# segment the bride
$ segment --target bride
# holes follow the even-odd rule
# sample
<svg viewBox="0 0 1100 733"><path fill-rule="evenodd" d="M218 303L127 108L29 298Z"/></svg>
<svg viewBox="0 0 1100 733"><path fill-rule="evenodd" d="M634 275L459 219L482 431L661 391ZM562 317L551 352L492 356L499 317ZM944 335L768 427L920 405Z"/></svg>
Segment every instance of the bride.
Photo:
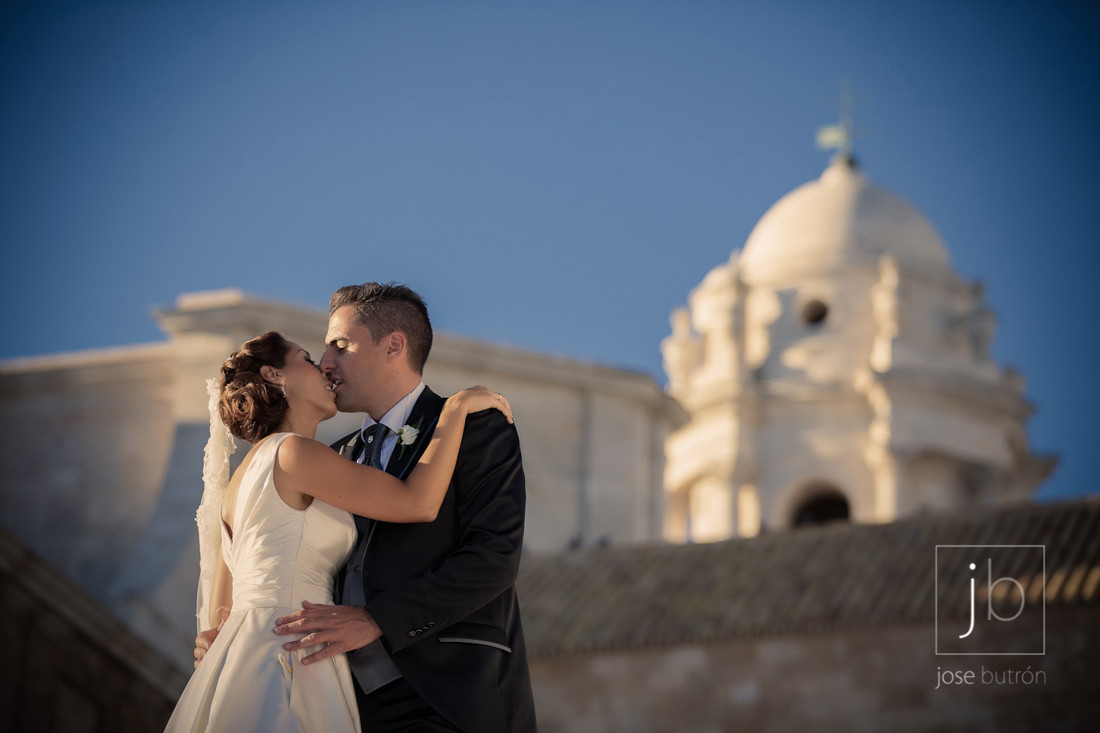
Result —
<svg viewBox="0 0 1100 733"><path fill-rule="evenodd" d="M511 420L510 404L500 395L478 386L449 397L429 443L416 467L404 482L382 471L347 460L313 438L319 422L337 414L335 399L327 381L305 350L273 331L243 343L224 363L211 401L212 424L204 475L207 486L198 515L201 551L199 629L220 629L179 699L165 731L360 731L360 722L347 658L340 654L307 666L301 660L320 647L288 652L272 630L276 619L301 607L303 602L332 604L334 574L342 567L356 540L356 528L350 513L388 522L430 522L435 518L453 473L467 413L496 408ZM230 440L220 426L253 446L231 477L227 477Z"/></svg>

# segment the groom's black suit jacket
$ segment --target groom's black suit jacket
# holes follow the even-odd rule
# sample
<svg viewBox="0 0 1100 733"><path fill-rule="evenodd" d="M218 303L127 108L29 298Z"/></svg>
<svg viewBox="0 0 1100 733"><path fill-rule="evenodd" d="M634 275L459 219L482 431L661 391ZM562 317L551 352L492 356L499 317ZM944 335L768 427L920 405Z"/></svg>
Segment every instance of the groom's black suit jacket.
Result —
<svg viewBox="0 0 1100 733"><path fill-rule="evenodd" d="M383 643L406 681L438 712L464 730L477 732L536 731L534 707L515 585L521 554L525 513L525 484L517 432L495 408L467 416L456 468L436 520L429 523L393 524L355 517L359 531L370 535L363 575L365 607L383 631ZM430 440L445 400L426 387L414 406L407 424L422 428L413 446L396 446L386 471L403 479L413 467ZM350 459L361 442L359 431L332 445Z"/></svg>

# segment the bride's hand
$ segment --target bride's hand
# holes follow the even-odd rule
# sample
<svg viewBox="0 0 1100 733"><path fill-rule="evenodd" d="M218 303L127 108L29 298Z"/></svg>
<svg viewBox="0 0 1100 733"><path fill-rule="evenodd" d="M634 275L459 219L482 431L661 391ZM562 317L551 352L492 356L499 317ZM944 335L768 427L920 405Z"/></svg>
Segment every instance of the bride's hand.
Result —
<svg viewBox="0 0 1100 733"><path fill-rule="evenodd" d="M447 406L453 405L452 409L461 410L462 414L468 414L489 409L496 409L503 413L509 423L513 423L512 409L506 398L499 393L482 386L474 386L457 393L447 400Z"/></svg>
<svg viewBox="0 0 1100 733"><path fill-rule="evenodd" d="M220 619L220 623L214 628L205 630L199 633L195 640L195 647L193 652L194 660L194 666L196 669L212 645L231 612L230 607L222 605L217 610L217 614Z"/></svg>

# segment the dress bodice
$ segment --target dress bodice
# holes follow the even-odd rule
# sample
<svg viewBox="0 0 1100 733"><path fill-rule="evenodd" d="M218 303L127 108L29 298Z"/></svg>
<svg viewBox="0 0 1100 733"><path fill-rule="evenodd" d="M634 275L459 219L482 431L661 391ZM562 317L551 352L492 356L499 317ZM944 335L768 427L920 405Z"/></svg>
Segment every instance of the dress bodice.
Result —
<svg viewBox="0 0 1100 733"><path fill-rule="evenodd" d="M318 500L301 510L288 506L277 493L274 484L274 463L279 447L291 433L280 433L268 437L258 449L240 482L233 520L233 538L229 538L223 524L223 548L227 565L233 577L233 608L300 608L303 600L319 603L332 603L333 577L349 556L356 538L356 527L350 514Z"/></svg>

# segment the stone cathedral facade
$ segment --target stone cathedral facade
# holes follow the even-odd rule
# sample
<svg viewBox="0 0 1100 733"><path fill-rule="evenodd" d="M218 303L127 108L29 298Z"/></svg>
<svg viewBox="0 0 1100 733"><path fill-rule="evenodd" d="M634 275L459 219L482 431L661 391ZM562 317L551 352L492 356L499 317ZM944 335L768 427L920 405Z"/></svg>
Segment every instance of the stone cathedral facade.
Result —
<svg viewBox="0 0 1100 733"><path fill-rule="evenodd" d="M981 285L964 281L953 269L946 248L931 224L905 200L872 184L847 153L840 153L819 178L786 194L763 215L742 248L706 275L685 306L671 314L672 334L661 343L669 391L690 417L666 442L666 537L672 541L711 541L837 519L878 523L917 513L1014 502L1029 497L1054 467L1055 459L1030 453L1024 425L1032 410L1019 375L992 362L989 349L996 320L985 304Z"/></svg>

